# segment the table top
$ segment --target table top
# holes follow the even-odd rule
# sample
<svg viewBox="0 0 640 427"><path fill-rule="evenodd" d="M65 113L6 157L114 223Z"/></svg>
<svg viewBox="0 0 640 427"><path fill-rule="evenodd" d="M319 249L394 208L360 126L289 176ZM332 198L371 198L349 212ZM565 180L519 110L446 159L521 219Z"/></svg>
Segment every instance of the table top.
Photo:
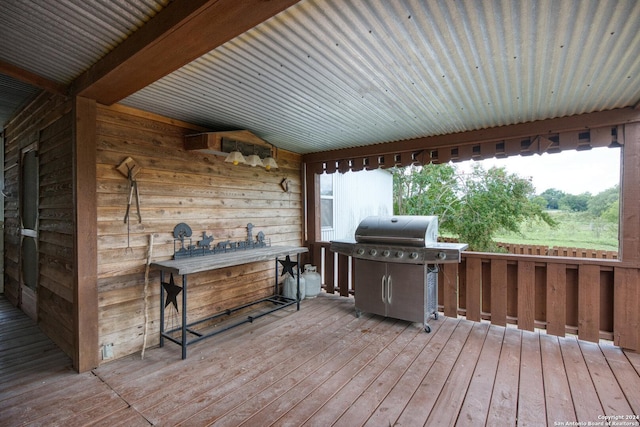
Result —
<svg viewBox="0 0 640 427"><path fill-rule="evenodd" d="M172 273L182 275L207 271L250 263L271 260L289 255L295 255L308 252L308 248L295 246L271 246L263 248L231 251L229 252L197 257L189 257L166 261L152 262L150 266L156 268Z"/></svg>

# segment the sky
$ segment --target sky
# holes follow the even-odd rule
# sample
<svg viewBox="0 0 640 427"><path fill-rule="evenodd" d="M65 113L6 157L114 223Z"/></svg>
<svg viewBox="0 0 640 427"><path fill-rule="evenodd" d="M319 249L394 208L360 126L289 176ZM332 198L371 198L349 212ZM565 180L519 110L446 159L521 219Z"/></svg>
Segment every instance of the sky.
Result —
<svg viewBox="0 0 640 427"><path fill-rule="evenodd" d="M502 159L490 159L482 160L481 163L486 170L492 166L505 167L508 172L513 173L525 178L531 177L537 195L550 188L554 188L569 194L581 194L589 191L593 196L620 183L620 149L603 147L584 151L577 151L573 150L558 153L527 156L515 156ZM468 170L475 161L468 161L454 164L463 170Z"/></svg>

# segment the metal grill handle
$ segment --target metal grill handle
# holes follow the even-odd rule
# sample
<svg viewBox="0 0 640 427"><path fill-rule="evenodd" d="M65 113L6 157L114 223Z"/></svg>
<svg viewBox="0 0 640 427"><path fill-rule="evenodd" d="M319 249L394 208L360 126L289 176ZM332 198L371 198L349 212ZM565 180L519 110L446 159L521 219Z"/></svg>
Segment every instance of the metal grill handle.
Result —
<svg viewBox="0 0 640 427"><path fill-rule="evenodd" d="M388 277L387 290L387 300L390 305L392 301L392 277L390 276Z"/></svg>

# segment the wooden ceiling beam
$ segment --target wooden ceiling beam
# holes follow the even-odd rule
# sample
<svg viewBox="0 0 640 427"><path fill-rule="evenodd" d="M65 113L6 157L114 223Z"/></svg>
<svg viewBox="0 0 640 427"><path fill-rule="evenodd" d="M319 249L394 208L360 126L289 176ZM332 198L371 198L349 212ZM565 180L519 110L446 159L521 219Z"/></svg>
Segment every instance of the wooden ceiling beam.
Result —
<svg viewBox="0 0 640 427"><path fill-rule="evenodd" d="M541 136L566 132L598 128L636 122L640 122L640 111L630 107L625 108L525 123L491 128L481 130L442 135L350 148L312 153L303 155L303 161L308 164L372 156L380 156L391 155L404 152L417 152L423 150L457 147L473 144L478 144L523 138L539 135Z"/></svg>
<svg viewBox="0 0 640 427"><path fill-rule="evenodd" d="M47 91L51 93L66 96L68 91L68 87L53 81L34 73L28 71L16 66L0 60L0 74L7 75L15 79Z"/></svg>
<svg viewBox="0 0 640 427"><path fill-rule="evenodd" d="M294 4L300 0L184 0L172 2L138 30L74 81L71 88L73 94L95 100L104 105L111 105L121 100L270 18Z"/></svg>

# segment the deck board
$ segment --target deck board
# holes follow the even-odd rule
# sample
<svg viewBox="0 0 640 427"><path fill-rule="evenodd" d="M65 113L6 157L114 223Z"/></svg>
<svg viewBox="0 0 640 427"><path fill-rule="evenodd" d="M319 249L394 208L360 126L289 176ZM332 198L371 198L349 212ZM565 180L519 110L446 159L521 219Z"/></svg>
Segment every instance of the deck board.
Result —
<svg viewBox="0 0 640 427"><path fill-rule="evenodd" d="M544 398L543 376L539 334L533 332L523 331L523 335L521 351L520 380L518 402L518 425L523 426L536 426L547 419L546 414L546 408Z"/></svg>
<svg viewBox="0 0 640 427"><path fill-rule="evenodd" d="M488 415L491 398L491 391L493 387L498 366L498 362L504 336L504 328L497 326L491 326L487 335L470 383L468 387L464 402L457 419L456 426L484 425Z"/></svg>
<svg viewBox="0 0 640 427"><path fill-rule="evenodd" d="M142 361L139 354L106 363L89 373L77 374L71 368L71 361L45 337L33 321L0 297L0 425L130 426L167 425L202 426L309 426L520 425L553 425L557 422L596 422L604 415L632 416L640 412L640 355L622 350L605 341L599 344L584 342L574 336L560 337L447 317L430 322L433 333L425 334L420 325L366 314L356 319L352 299L324 294L302 303L302 310L286 309L193 345L186 360L181 360L179 347L169 342L162 348L148 348Z"/></svg>

